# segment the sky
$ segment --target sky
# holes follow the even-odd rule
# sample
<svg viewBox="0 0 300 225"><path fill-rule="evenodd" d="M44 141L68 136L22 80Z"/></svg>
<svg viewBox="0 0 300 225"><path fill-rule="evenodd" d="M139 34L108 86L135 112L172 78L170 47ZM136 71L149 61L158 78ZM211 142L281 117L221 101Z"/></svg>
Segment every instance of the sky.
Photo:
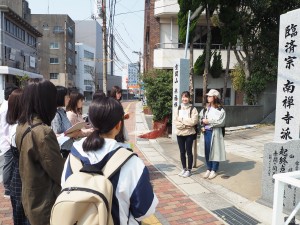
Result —
<svg viewBox="0 0 300 225"><path fill-rule="evenodd" d="M114 23L114 27L117 32L115 36L123 51L120 50L117 44L115 44L115 48L119 63L116 63L115 72L116 75L122 75L121 70L121 66L125 64L138 62L139 58L138 55L131 52L136 51L143 52L144 20L144 1L140 0L116 0ZM90 20L93 10L93 5L97 0L27 0L32 14L67 14L74 20ZM112 0L106 0L107 8ZM128 56L126 57L123 52Z"/></svg>

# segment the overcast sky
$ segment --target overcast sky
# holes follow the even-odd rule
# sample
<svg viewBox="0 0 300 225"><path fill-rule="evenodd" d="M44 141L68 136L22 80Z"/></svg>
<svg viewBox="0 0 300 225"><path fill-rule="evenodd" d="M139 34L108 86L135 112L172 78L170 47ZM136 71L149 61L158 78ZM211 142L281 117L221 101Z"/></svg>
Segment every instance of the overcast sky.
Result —
<svg viewBox="0 0 300 225"><path fill-rule="evenodd" d="M143 52L143 41L144 19L144 0L117 0L115 11L115 18L114 27L120 35L115 35L118 42L130 60L129 61L116 44L115 47L117 55L120 60L119 66L123 63L138 62L138 55L131 52L134 51L139 51ZM96 3L96 0L27 0L32 14L67 14L74 20L86 20L90 19L93 11L92 3ZM120 68L116 67L114 72L118 75L121 75ZM106 0L108 7L110 0ZM138 12L130 13L134 11L140 11Z"/></svg>

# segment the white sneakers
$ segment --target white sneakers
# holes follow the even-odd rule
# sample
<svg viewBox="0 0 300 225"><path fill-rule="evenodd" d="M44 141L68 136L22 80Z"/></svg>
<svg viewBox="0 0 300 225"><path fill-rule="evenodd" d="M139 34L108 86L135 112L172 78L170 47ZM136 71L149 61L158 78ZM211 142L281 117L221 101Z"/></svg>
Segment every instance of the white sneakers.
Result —
<svg viewBox="0 0 300 225"><path fill-rule="evenodd" d="M210 174L210 170L207 170L205 174L204 173L204 178L207 179L208 178Z"/></svg>
<svg viewBox="0 0 300 225"><path fill-rule="evenodd" d="M182 170L178 175L185 178L191 176L191 171L189 170Z"/></svg>
<svg viewBox="0 0 300 225"><path fill-rule="evenodd" d="M183 176L183 175L186 171L187 170L183 170L177 175L179 176Z"/></svg>
<svg viewBox="0 0 300 225"><path fill-rule="evenodd" d="M205 174L204 173L204 178L207 179L212 179L216 177L217 175L217 173L216 172L212 170L212 171L207 170Z"/></svg>
<svg viewBox="0 0 300 225"><path fill-rule="evenodd" d="M191 176L191 171L190 170L186 170L184 174L181 176L185 178Z"/></svg>

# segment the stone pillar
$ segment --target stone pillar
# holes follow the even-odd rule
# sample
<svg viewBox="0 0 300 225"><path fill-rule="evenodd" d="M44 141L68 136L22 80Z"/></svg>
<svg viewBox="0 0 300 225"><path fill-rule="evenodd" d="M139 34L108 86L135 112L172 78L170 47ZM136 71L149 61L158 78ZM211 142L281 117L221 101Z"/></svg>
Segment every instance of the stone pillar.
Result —
<svg viewBox="0 0 300 225"><path fill-rule="evenodd" d="M189 60L187 59L179 59L179 62L174 65L173 70L173 94L172 109L173 115L178 106L181 104L181 93L184 91L189 91ZM172 140L176 141L177 140L175 132L176 132L176 128L172 122Z"/></svg>
<svg viewBox="0 0 300 225"><path fill-rule="evenodd" d="M300 8L281 15L280 20L279 48L278 65L277 94L276 105L276 114L275 127L274 142L265 144L263 164L262 189L262 202L270 206L272 205L274 192L274 180L272 177L274 174L294 171L299 170L300 154L299 155L300 147L299 133L300 123L300 116L299 112L300 106L300 78L299 74L300 64ZM300 199L300 191L296 188L292 186L286 186L284 193L284 209L290 211L295 208Z"/></svg>

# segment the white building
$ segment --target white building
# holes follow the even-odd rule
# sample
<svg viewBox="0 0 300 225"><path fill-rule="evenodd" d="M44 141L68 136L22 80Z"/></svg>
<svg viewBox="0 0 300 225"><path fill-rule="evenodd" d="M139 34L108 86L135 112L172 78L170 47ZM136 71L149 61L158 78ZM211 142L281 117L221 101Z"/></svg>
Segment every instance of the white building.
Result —
<svg viewBox="0 0 300 225"><path fill-rule="evenodd" d="M94 93L99 81L98 78L95 73L95 64L96 66L95 57L95 49L89 46L82 43L77 43L75 44L76 54L76 63L77 67L75 79L76 86L79 90L85 97L86 99L90 100L92 97L93 93Z"/></svg>
<svg viewBox="0 0 300 225"><path fill-rule="evenodd" d="M178 59L185 57L185 52L184 43L179 43L179 27L177 21L177 17L179 10L179 6L176 0L147 0L145 6L146 10L145 11L144 46L144 70L147 71L153 69L161 69L172 70L174 65L178 62ZM205 48L206 36L206 23L204 17L200 19L200 39L194 44L193 59L194 64ZM216 50L221 52L223 69L225 70L227 59L227 52L224 46L222 46L220 32L219 28L212 27L213 36L212 43L212 51ZM202 105L203 80L203 76L194 76L195 105ZM231 105L240 104L240 99L239 97L232 87L230 77L227 84L226 96L225 103ZM212 88L221 90L224 86L224 77L223 75L219 78L213 78L208 75L208 89ZM237 64L237 61L233 51L230 51L230 70ZM189 60L189 48L186 55Z"/></svg>

